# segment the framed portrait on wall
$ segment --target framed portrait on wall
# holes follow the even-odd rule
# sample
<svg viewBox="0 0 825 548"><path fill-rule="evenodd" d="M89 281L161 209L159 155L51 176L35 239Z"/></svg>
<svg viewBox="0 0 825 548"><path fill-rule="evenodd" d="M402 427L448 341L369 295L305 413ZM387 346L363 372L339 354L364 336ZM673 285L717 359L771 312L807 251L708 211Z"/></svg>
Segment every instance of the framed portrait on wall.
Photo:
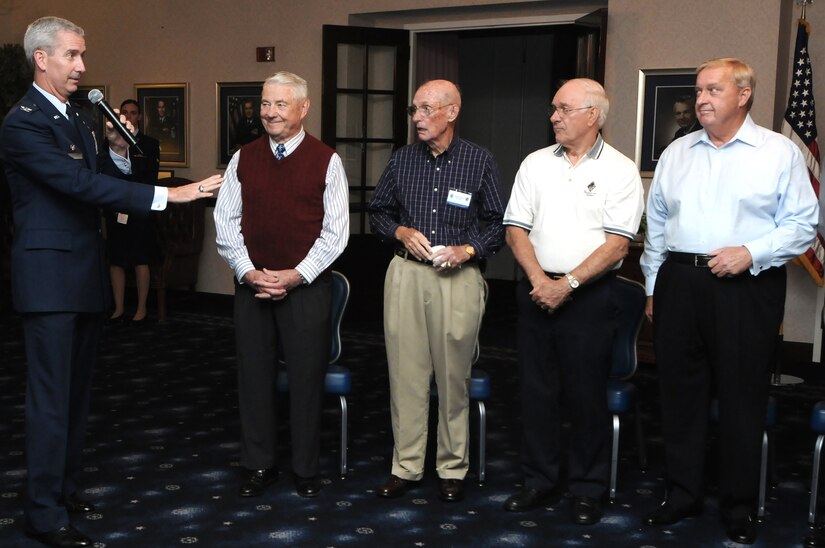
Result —
<svg viewBox="0 0 825 548"><path fill-rule="evenodd" d="M93 133L99 150L103 147L106 139L105 130L105 125L106 119L102 112L88 99L88 95L91 90L96 89L100 90L103 94L104 98L110 103L112 102L108 95L108 86L104 85L78 85L77 90L71 94L69 98L71 103L85 111L93 122Z"/></svg>
<svg viewBox="0 0 825 548"><path fill-rule="evenodd" d="M160 146L160 165L166 167L188 167L188 128L189 124L188 113L188 83L179 84L135 84L136 99L140 105L143 116L143 132L159 140Z"/></svg>
<svg viewBox="0 0 825 548"><path fill-rule="evenodd" d="M218 82L216 90L216 114L218 141L218 149L217 162L219 168L225 168L232 156L241 146L250 142L265 134L259 115L261 94L263 82Z"/></svg>
<svg viewBox="0 0 825 548"><path fill-rule="evenodd" d="M643 177L652 177L660 155L673 140L685 134L702 128L696 120L695 107L695 69L686 68L682 69L642 69L639 74L639 103L637 116L636 161Z"/></svg>

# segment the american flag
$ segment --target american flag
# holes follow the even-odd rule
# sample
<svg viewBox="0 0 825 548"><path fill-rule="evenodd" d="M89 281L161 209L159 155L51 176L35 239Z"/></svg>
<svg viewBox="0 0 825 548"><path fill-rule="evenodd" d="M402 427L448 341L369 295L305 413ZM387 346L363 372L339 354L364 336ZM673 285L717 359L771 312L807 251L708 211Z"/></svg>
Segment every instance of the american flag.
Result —
<svg viewBox="0 0 825 548"><path fill-rule="evenodd" d="M800 149L807 165L811 184L817 197L820 197L820 158L817 135L811 64L808 49L810 26L804 19L800 19L798 29L794 57L794 62L790 92L782 126L782 134L791 139ZM821 231L825 229L821 222L813 245L797 259L821 288L825 282L825 240Z"/></svg>

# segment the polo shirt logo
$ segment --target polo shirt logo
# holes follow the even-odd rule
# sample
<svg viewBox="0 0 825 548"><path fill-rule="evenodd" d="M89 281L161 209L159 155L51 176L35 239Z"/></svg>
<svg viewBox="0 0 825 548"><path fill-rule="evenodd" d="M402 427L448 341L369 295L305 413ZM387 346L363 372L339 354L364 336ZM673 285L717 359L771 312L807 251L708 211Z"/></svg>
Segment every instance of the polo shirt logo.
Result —
<svg viewBox="0 0 825 548"><path fill-rule="evenodd" d="M589 196L591 196L595 194L594 190L595 190L596 187L595 182L590 182L588 186L586 187L585 194Z"/></svg>

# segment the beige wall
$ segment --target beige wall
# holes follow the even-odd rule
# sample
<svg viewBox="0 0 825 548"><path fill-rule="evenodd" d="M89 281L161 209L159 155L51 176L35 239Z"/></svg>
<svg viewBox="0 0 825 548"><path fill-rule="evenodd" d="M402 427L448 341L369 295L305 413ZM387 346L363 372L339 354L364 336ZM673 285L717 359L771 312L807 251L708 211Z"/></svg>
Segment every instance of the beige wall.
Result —
<svg viewBox="0 0 825 548"><path fill-rule="evenodd" d="M12 0L0 3L0 42L21 42L26 25L39 16L50 14L68 17L87 30L87 84L108 84L112 103L132 94L134 83L188 82L190 86L190 169L176 169L177 174L197 179L216 171L215 82L261 80L276 70L290 69L309 79L313 106L306 129L320 133L321 31L322 24L427 22L487 18L491 20L564 12L581 12L605 2L547 1L500 1L494 5L488 0L304 0L299 7L283 0L238 0L234 2L207 0L145 0L139 3L76 0L69 5L63 0ZM672 0L610 0L606 86L612 102L611 117L605 129L605 138L630 157L635 155L638 79L639 69L693 67L707 58L725 55L740 56L754 65L759 79L753 115L757 122L771 127L784 106L792 46L799 9L788 0L695 0L688 5ZM792 268L785 338L792 341L813 342L817 295L804 275ZM231 275L214 252L209 226L199 290L219 292L231 292ZM820 97L825 83L825 2L818 2L807 9L814 33L811 50ZM255 63L254 47L275 45L276 63Z"/></svg>

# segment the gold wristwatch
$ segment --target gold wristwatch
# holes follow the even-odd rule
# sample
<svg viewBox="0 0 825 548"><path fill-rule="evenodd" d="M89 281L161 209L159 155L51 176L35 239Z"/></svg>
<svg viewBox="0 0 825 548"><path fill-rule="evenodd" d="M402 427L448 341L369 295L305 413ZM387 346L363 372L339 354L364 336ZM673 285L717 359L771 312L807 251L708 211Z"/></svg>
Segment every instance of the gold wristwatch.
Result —
<svg viewBox="0 0 825 548"><path fill-rule="evenodd" d="M476 255L476 251L472 245L467 245L464 247L464 251L469 255L471 259L475 257Z"/></svg>

